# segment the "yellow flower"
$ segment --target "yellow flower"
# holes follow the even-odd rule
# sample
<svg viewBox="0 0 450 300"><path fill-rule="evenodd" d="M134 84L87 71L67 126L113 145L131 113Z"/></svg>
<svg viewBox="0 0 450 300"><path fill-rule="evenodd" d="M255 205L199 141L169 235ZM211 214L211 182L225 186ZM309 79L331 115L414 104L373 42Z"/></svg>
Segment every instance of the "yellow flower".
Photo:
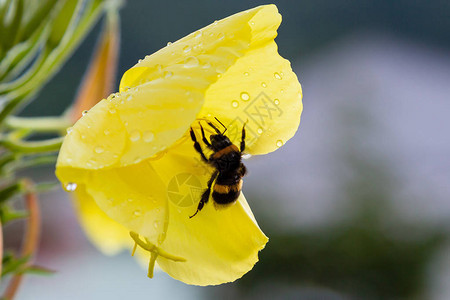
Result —
<svg viewBox="0 0 450 300"><path fill-rule="evenodd" d="M287 60L279 56L274 40L281 18L275 5L266 5L242 12L216 22L173 43L140 61L123 75L119 92L101 101L80 119L69 132L61 149L57 165L57 175L66 188L72 191L82 224L92 241L105 253L113 254L136 243L151 254L149 272L151 276L155 261L169 275L188 284L211 285L234 281L250 270L257 261L258 251L264 247L268 239L260 229L242 193L235 205L219 210L210 201L196 216L190 219L214 170L202 162L189 135L189 127L193 127L199 140L199 119L217 123L215 117L228 127L227 135L234 144L239 145L242 125L247 121L246 153L254 155L267 153L276 150L295 134L299 124L302 109L300 85Z"/></svg>

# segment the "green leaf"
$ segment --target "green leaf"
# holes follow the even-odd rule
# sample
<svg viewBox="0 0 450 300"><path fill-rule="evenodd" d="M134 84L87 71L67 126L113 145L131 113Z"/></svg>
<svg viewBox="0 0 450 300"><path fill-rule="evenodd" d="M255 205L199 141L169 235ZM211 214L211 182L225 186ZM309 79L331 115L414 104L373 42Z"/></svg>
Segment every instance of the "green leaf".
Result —
<svg viewBox="0 0 450 300"><path fill-rule="evenodd" d="M29 216L29 213L25 211L19 211L12 208L5 204L0 206L0 218L3 225L15 220L25 218Z"/></svg>
<svg viewBox="0 0 450 300"><path fill-rule="evenodd" d="M24 186L22 182L20 181L16 181L14 182L9 184L5 186L0 189L0 204L4 203L5 202L12 197L24 191Z"/></svg>
<svg viewBox="0 0 450 300"><path fill-rule="evenodd" d="M5 26L4 30L3 35L0 41L3 49L10 49L14 44L15 38L16 40L16 35L19 29L23 14L23 10L24 8L23 4L23 0L16 0L11 3L9 10L6 17L3 21L8 22L7 18L9 13L12 14L11 18L11 22Z"/></svg>
<svg viewBox="0 0 450 300"><path fill-rule="evenodd" d="M68 28L71 23L75 22L78 17L78 13L82 8L84 0L72 0L70 1L66 1L53 22L51 31L49 37L47 41L47 46L50 48L56 48L59 44L64 35L65 35Z"/></svg>
<svg viewBox="0 0 450 300"><path fill-rule="evenodd" d="M34 274L38 275L42 275L47 276L52 275L57 272L56 271L40 266L36 265L32 265L25 268L21 273Z"/></svg>
<svg viewBox="0 0 450 300"><path fill-rule="evenodd" d="M16 258L14 254L13 254L9 252L4 254L2 261L2 270L1 277L3 277L8 274L13 273L22 273L25 268L26 263L29 261L29 257L27 255L26 257Z"/></svg>

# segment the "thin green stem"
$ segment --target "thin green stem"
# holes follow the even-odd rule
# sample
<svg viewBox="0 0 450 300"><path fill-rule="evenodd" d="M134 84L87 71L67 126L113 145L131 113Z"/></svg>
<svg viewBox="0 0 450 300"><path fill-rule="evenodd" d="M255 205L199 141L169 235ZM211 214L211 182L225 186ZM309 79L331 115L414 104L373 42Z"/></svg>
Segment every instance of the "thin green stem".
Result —
<svg viewBox="0 0 450 300"><path fill-rule="evenodd" d="M35 118L9 116L5 121L5 126L11 129L27 129L33 132L39 132L43 133L58 132L65 130L72 125L69 119L63 116L59 117L33 117Z"/></svg>
<svg viewBox="0 0 450 300"><path fill-rule="evenodd" d="M38 153L56 151L62 146L63 137L59 137L51 139L39 141L29 141L15 140L0 138L0 145L14 152L27 153Z"/></svg>

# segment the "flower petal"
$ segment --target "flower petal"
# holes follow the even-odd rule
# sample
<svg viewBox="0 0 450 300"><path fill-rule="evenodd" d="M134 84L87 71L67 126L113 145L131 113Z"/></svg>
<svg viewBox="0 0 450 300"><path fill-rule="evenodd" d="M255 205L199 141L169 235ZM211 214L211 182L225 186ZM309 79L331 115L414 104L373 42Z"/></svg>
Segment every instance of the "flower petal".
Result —
<svg viewBox="0 0 450 300"><path fill-rule="evenodd" d="M148 162L144 162L131 166L127 167L93 171L80 171L70 168L61 168L57 169L57 176L63 182L75 182L85 190L87 195L95 200L96 205L109 217L131 231L136 232L146 237L154 244L158 244L162 241L168 217L167 202L167 192L164 184L158 177Z"/></svg>
<svg viewBox="0 0 450 300"><path fill-rule="evenodd" d="M265 10L258 13L252 20L252 29L257 31L259 27L265 28L268 39L263 42L253 43L249 51L224 73L220 79L208 89L205 103L199 115L205 118L216 117L228 127L227 134L236 145L240 141L243 124L248 121L246 125L246 152L253 154L264 154L275 150L280 147L296 133L299 124L302 107L302 92L301 87L295 74L292 70L289 61L282 58L278 53L276 44L273 40L276 35L276 30L282 20L276 12L276 8L272 7L275 11Z"/></svg>
<svg viewBox="0 0 450 300"><path fill-rule="evenodd" d="M169 215L168 226L165 239L161 246L166 252L178 254L185 258L187 262L175 262L158 256L157 261L161 268L173 277L186 283L198 285L213 285L233 281L239 278L249 271L258 260L258 251L262 249L268 240L257 224L243 195L239 199L235 204L220 210L215 209L212 198L199 213L191 219L188 218L195 212L201 196L211 175L211 169L202 162L193 158L200 158L199 154L194 150L192 141L186 138L182 144L172 147L162 159L152 162L154 168L168 187L169 203Z"/></svg>
<svg viewBox="0 0 450 300"><path fill-rule="evenodd" d="M114 255L125 249L131 249L133 243L132 242L129 235L129 231L124 227L106 215L97 205L89 194L87 194L84 186L78 186L72 195L73 201L78 213L81 225L82 226L91 242L96 246L104 253L108 255Z"/></svg>

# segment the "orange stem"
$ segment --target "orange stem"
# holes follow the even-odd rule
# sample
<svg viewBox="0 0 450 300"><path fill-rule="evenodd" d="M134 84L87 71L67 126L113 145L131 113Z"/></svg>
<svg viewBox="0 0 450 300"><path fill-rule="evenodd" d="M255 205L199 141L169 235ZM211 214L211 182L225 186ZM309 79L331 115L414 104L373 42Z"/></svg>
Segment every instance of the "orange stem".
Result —
<svg viewBox="0 0 450 300"><path fill-rule="evenodd" d="M25 200L29 213L28 220L23 242L21 254L23 257L28 256L30 257L29 262L32 262L38 246L40 236L41 220L40 211L38 203L38 198L36 193L32 182L28 180L24 181L26 189ZM23 274L15 274L9 283L3 298L10 300L14 299L16 293L21 283L23 278Z"/></svg>

